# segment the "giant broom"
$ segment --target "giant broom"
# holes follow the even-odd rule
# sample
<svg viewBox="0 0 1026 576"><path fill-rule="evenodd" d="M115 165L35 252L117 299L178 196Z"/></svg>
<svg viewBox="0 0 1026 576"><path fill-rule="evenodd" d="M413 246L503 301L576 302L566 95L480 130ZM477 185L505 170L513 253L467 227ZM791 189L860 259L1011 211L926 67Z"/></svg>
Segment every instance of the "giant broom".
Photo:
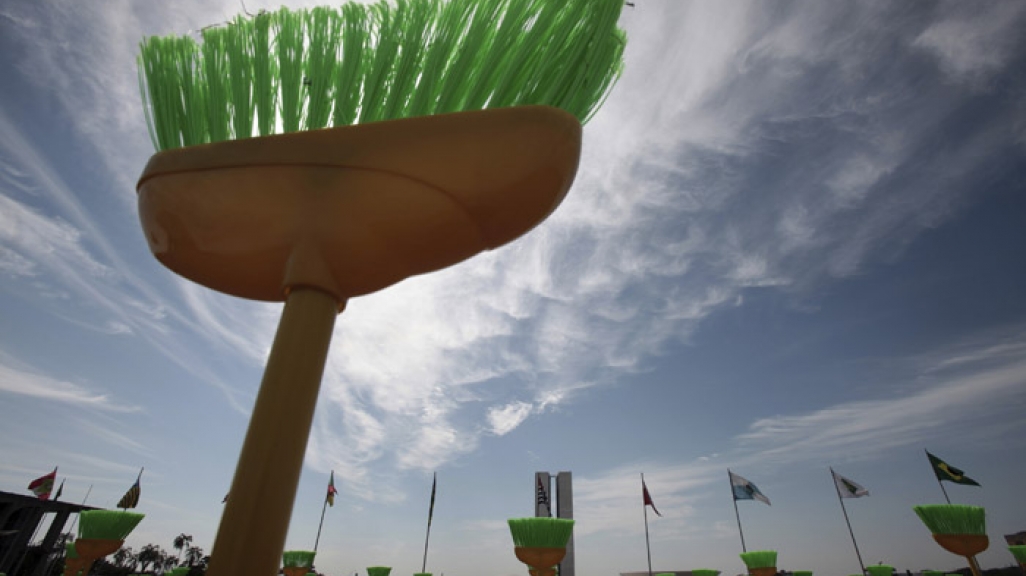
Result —
<svg viewBox="0 0 1026 576"><path fill-rule="evenodd" d="M368 6L351 2L335 9L263 12L202 31L202 43L187 36L145 38L138 61L148 128L158 151L146 166L137 185L142 226L153 255L172 271L215 290L250 299L285 302L212 552L209 575L273 576L278 569L335 318L349 298L369 294L411 276L437 270L513 240L541 222L561 202L573 180L579 159L581 130L620 74L625 36L616 26L623 0L397 0Z"/></svg>

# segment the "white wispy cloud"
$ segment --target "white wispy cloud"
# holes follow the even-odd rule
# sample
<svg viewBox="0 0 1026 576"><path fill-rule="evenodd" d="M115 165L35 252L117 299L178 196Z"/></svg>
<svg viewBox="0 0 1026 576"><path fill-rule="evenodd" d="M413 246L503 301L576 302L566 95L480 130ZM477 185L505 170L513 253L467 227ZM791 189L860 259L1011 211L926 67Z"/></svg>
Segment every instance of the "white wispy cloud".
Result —
<svg viewBox="0 0 1026 576"><path fill-rule="evenodd" d="M14 362L7 354L0 354L0 392L42 399L49 401L65 403L106 411L123 412L141 412L142 407L117 403L106 393L97 392L85 386L64 380L52 378L32 371L11 366Z"/></svg>
<svg viewBox="0 0 1026 576"><path fill-rule="evenodd" d="M839 9L817 4L774 8L763 5L666 2L653 9L626 10L623 21L631 33L626 74L600 115L587 127L579 179L566 201L550 220L514 244L442 272L408 281L352 303L338 320L307 460L313 467L344 469L355 491L385 500L402 498L390 470L433 469L475 448L483 434L509 434L533 413L568 402L589 388L646 369L646 360L691 337L709 315L743 302L744 291L755 286L797 290L856 273L950 217L969 192L956 184L990 152L1017 137L1001 125L982 125L949 150L933 151L934 129L969 97L956 89L923 95L907 79L914 53L932 49L958 64L962 51L940 47L928 28L951 20L942 9L913 46L890 5L870 3ZM64 218L46 216L20 197L5 198L22 220L63 232L62 254L83 253L96 267L46 259L35 242L5 243L0 269L24 277L69 269L58 286L111 305L108 332L139 334L202 379L220 387L237 411L249 386L228 385L213 367L189 361L197 352L184 342L194 337L246 366L259 364L271 343L277 307L238 302L176 280L171 291L158 290L127 273L131 268L67 185L37 176L46 168L38 159L10 152L0 175L27 195L50 191ZM192 2L157 8L122 2L96 9L76 4L19 5L4 12L8 21L29 21L47 34L22 35L27 46L26 77L51 86L71 123L96 147L128 215L135 208L131 185L148 151L134 73L135 45L143 34L195 30L238 12L236 4ZM977 27L1009 41L1015 30L987 17ZM97 290L96 281L111 273L132 289ZM852 21L861 22L859 34L843 33ZM82 70L104 71L79 84Z"/></svg>

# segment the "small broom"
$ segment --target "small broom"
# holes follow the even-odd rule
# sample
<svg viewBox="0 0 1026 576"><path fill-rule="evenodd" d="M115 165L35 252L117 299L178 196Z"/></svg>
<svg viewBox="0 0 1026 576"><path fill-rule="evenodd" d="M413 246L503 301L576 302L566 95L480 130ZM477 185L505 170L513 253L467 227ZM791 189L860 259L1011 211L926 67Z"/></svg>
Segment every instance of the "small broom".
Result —
<svg viewBox="0 0 1026 576"><path fill-rule="evenodd" d="M1008 548L1011 553L1018 563L1023 572L1026 573L1026 545L1012 545L1008 547Z"/></svg>
<svg viewBox="0 0 1026 576"><path fill-rule="evenodd" d="M392 568L383 566L373 566L371 567L367 567L368 576L389 576L390 572Z"/></svg>
<svg viewBox="0 0 1026 576"><path fill-rule="evenodd" d="M772 576L776 574L777 551L753 551L741 553L740 556L752 576Z"/></svg>
<svg viewBox="0 0 1026 576"><path fill-rule="evenodd" d="M922 570L921 572L922 576L944 576L944 572L943 571L935 570Z"/></svg>
<svg viewBox="0 0 1026 576"><path fill-rule="evenodd" d="M719 570L709 569L695 569L691 571L692 576L719 576L720 572Z"/></svg>
<svg viewBox="0 0 1026 576"><path fill-rule="evenodd" d="M145 516L144 514L122 511L100 510L83 511L79 515L78 538L75 542L75 548L80 560L83 560L82 574L87 575L94 561L118 550L122 545L126 537L139 523Z"/></svg>
<svg viewBox="0 0 1026 576"><path fill-rule="evenodd" d="M310 570L313 564L316 553L312 551L293 550L282 552L282 562L286 576L305 576Z"/></svg>
<svg viewBox="0 0 1026 576"><path fill-rule="evenodd" d="M183 566L179 567L176 567L167 572L170 576L186 576L190 572L191 568L187 566Z"/></svg>
<svg viewBox="0 0 1026 576"><path fill-rule="evenodd" d="M812 576L814 572L810 571L799 570L797 571L793 571L792 574L794 576Z"/></svg>
<svg viewBox="0 0 1026 576"><path fill-rule="evenodd" d="M980 568L974 556L987 549L989 542L986 532L985 511L984 507L946 504L944 505L923 505L912 508L932 533L935 540L940 546L951 553L965 557L974 576L981 576Z"/></svg>
<svg viewBox="0 0 1026 576"><path fill-rule="evenodd" d="M67 542L65 545L65 563L64 576L74 576L81 571L85 563L84 559L80 558L75 546L75 542Z"/></svg>
<svg viewBox="0 0 1026 576"><path fill-rule="evenodd" d="M529 566L529 573L533 576L554 576L556 572L556 565L564 558L567 544L571 536L575 520L570 519L539 517L509 519L508 523L514 543L516 558Z"/></svg>
<svg viewBox="0 0 1026 576"><path fill-rule="evenodd" d="M894 571L894 567L887 565L880 564L874 565L866 566L866 570L869 576L893 576Z"/></svg>

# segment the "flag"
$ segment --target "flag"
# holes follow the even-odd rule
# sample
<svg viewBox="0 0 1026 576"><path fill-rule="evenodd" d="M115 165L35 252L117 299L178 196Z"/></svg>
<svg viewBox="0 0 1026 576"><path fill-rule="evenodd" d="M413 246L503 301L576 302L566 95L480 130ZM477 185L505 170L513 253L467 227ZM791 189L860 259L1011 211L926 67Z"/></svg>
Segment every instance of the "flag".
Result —
<svg viewBox="0 0 1026 576"><path fill-rule="evenodd" d="M770 500L758 489L756 485L744 478L728 470L734 500L758 500L770 505Z"/></svg>
<svg viewBox="0 0 1026 576"><path fill-rule="evenodd" d="M540 476L536 476L537 485L536 496L536 500L538 505L543 505L551 511L549 500L546 489L541 480Z"/></svg>
<svg viewBox="0 0 1026 576"><path fill-rule="evenodd" d="M859 484L843 476L838 474L831 469L831 471L839 495L843 498L857 498L869 495L869 491Z"/></svg>
<svg viewBox="0 0 1026 576"><path fill-rule="evenodd" d="M57 501L62 494L64 484L65 480L64 481L63 479L61 484L58 488L53 498L54 501Z"/></svg>
<svg viewBox="0 0 1026 576"><path fill-rule="evenodd" d="M435 503L436 496L437 480L437 473L434 473L433 478L432 488L430 500L429 510L428 527L430 528L433 516L433 511Z"/></svg>
<svg viewBox="0 0 1026 576"><path fill-rule="evenodd" d="M335 495L338 494L334 484L333 472L332 470L327 489L326 501L329 505L333 507Z"/></svg>
<svg viewBox="0 0 1026 576"><path fill-rule="evenodd" d="M48 500L51 492L52 492L56 477L57 467L53 471L32 481L28 486L28 489L32 491L40 500Z"/></svg>
<svg viewBox="0 0 1026 576"><path fill-rule="evenodd" d="M950 465L927 451L926 453L933 468L935 475L939 481L949 481L958 484L980 486L978 482L964 475L963 471Z"/></svg>
<svg viewBox="0 0 1026 576"><path fill-rule="evenodd" d="M645 483L644 479L642 477L643 493L643 506L651 506L653 510L657 515L661 517L661 513L656 508Z"/></svg>
<svg viewBox="0 0 1026 576"><path fill-rule="evenodd" d="M120 500L117 504L117 507L122 509L135 508L138 504L141 491L140 484L142 470L141 470L135 482Z"/></svg>

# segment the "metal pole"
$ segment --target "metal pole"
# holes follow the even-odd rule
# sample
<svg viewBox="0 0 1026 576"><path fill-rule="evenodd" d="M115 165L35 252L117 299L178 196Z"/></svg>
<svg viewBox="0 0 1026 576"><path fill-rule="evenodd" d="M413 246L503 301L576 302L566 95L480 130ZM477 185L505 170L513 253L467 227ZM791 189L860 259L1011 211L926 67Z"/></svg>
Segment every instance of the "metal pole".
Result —
<svg viewBox="0 0 1026 576"><path fill-rule="evenodd" d="M735 513L739 530L740 537L742 545L743 552L747 552L746 546L743 534L743 531L741 523L737 506L737 499L734 494L733 489L733 484L731 475L728 468L728 482L731 487L731 492L733 504L735 509Z"/></svg>
<svg viewBox="0 0 1026 576"><path fill-rule="evenodd" d="M649 534L647 518L647 503L643 501L643 506L645 526L646 546L648 566L648 572L649 576L652 576L652 571ZM642 472L641 477L643 486L644 488L644 478Z"/></svg>
<svg viewBox="0 0 1026 576"><path fill-rule="evenodd" d="M832 479L834 483L836 492L843 511L847 526L855 549L862 573L865 574L866 570L850 524L849 518L846 512L846 508L843 502L843 499L837 486L837 480L831 466L830 470Z"/></svg>
<svg viewBox="0 0 1026 576"><path fill-rule="evenodd" d="M316 554L318 548L321 531L323 526L323 522L328 501L326 496L322 506L322 513L321 513L319 525L315 541L315 545L312 551Z"/></svg>
<svg viewBox="0 0 1026 576"><path fill-rule="evenodd" d="M435 501L437 482L437 475L436 471L433 475L433 480L431 497L429 507L429 513L426 533L424 551L422 563L422 573L426 573L426 563L431 524L433 515L433 509Z"/></svg>

